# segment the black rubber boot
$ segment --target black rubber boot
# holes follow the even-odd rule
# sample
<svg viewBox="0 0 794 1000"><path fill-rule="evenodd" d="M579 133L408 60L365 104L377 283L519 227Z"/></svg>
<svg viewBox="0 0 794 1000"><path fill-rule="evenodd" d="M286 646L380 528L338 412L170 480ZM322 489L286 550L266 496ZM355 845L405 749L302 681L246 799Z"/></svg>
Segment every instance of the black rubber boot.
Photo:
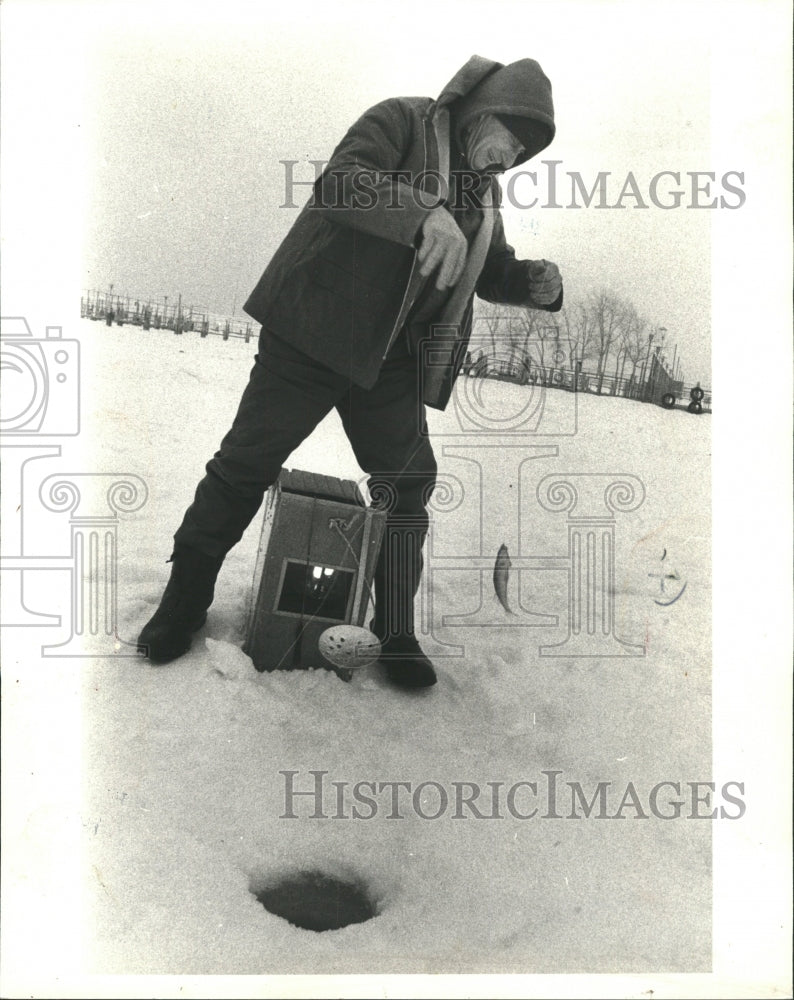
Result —
<svg viewBox="0 0 794 1000"><path fill-rule="evenodd" d="M396 686L408 689L417 689L433 686L438 680L432 663L421 649L418 641L413 634L390 635L384 639L387 631L377 614L370 623L370 630L381 641L381 655L378 662L386 669L388 680Z"/></svg>
<svg viewBox="0 0 794 1000"><path fill-rule="evenodd" d="M432 663L424 653L414 635L391 636L382 646L381 664L385 667L389 681L396 686L408 689L428 688L436 684L437 676Z"/></svg>
<svg viewBox="0 0 794 1000"><path fill-rule="evenodd" d="M153 663L161 664L169 662L184 654L190 648L192 635L205 624L207 611L213 600L215 582L224 557L211 557L195 549L184 546L176 546L171 559L172 566L171 575L157 611L140 633L138 640L138 649Z"/></svg>
<svg viewBox="0 0 794 1000"><path fill-rule="evenodd" d="M392 684L405 689L419 689L432 686L437 683L437 676L432 663L421 649L414 630L414 599L418 589L423 566L422 551L427 521L426 516L403 518L389 523L374 578L375 602L375 614L370 628L382 644L382 653L379 660Z"/></svg>

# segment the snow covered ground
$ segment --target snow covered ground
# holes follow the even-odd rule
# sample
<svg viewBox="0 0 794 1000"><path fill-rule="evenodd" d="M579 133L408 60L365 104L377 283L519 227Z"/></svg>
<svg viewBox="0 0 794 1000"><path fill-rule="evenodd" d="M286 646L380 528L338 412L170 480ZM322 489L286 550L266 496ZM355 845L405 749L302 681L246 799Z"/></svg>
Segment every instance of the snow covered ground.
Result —
<svg viewBox="0 0 794 1000"><path fill-rule="evenodd" d="M649 792L658 782L711 781L711 735L709 419L623 400L549 392L536 435L465 436L455 406L430 418L440 470L459 498L440 492L433 527L427 648L434 651L440 678L436 688L413 696L388 687L377 667L358 673L348 685L327 671L259 673L241 651L259 529L258 518L224 564L207 624L184 659L157 669L134 657L87 659L82 663L85 807L86 963L96 973L653 972L708 971L711 953L711 823L691 819L691 791L660 790L657 811L671 814L673 798L685 801L680 819L661 819L649 809ZM156 607L168 576L171 539L208 460L231 421L251 365L254 344L83 322L76 327L83 354L83 442L93 471L137 474L148 484L148 503L123 519L119 532L119 635L130 642ZM645 656L541 656L538 648L564 642L567 632L567 514L542 508L535 491L545 475L590 473L602 496L608 474L633 474L645 485L644 503L614 517L616 634ZM324 934L299 929L265 910L252 894L281 875L315 869L363 882L376 903L376 917ZM334 413L290 459L288 466L357 479L361 476ZM494 599L489 574L442 567L451 556L492 558L503 541L514 557L550 557L548 567L511 573L512 619ZM388 790L378 794L373 818L353 818L351 788L361 781L428 783L415 799L403 790L395 819ZM631 782L641 805L625 804L621 818L571 818L570 782L579 782L590 800L599 782L610 782L608 814L614 816ZM478 410L487 429L526 398L526 388L490 381ZM295 789L312 788L311 770L325 771L324 819L312 818L312 799L294 799L295 819L285 819L285 771L295 771ZM501 782L500 819L479 818L454 806L455 782L474 782L483 790L479 811L491 812L488 782ZM559 818L545 818L550 771L557 771ZM538 796L522 785L508 810L507 791L519 781L536 782ZM442 656L441 642L462 648L463 656ZM331 781L346 782L340 809Z"/></svg>

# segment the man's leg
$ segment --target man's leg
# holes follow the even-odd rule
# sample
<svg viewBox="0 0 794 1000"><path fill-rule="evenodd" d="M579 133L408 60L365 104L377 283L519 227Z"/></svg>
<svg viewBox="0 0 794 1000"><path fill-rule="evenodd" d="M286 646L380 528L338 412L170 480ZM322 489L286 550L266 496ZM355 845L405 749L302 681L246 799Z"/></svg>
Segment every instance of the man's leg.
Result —
<svg viewBox="0 0 794 1000"><path fill-rule="evenodd" d="M347 380L263 330L256 361L232 426L214 456L206 465L206 474L197 487L194 499L174 537L175 544L189 546L214 557L223 557L240 539L261 505L265 492L275 481L286 459L328 413L347 388Z"/></svg>
<svg viewBox="0 0 794 1000"><path fill-rule="evenodd" d="M309 435L347 388L347 380L263 331L255 364L231 428L214 457L207 463L205 476L198 485L194 499L175 535L171 578L156 613L140 634L137 644L154 662L167 662L186 652L190 645L190 635L202 626L214 595L215 580L227 551L237 543L260 507L266 489L273 484L290 453Z"/></svg>
<svg viewBox="0 0 794 1000"><path fill-rule="evenodd" d="M360 466L369 476L369 489L374 505L381 505L388 510L386 532L374 579L376 611L373 629L384 644L385 660L392 681L407 687L425 687L435 682L435 672L419 647L414 630L414 599L418 590L423 566L422 551L429 524L427 505L436 480L436 463L427 432L424 410L417 397L416 361L398 346L384 365L376 385L369 391L354 386L336 406Z"/></svg>

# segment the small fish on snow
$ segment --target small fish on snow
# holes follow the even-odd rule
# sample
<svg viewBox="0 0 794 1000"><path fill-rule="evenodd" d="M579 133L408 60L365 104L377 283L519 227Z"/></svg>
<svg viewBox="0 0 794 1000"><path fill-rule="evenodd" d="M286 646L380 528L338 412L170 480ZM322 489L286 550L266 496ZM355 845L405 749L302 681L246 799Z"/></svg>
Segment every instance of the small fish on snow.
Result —
<svg viewBox="0 0 794 1000"><path fill-rule="evenodd" d="M509 580L509 572L512 565L506 544L502 544L499 549L495 561L493 573L493 582L494 588L497 598L502 606L508 614L514 614L509 604L507 593Z"/></svg>

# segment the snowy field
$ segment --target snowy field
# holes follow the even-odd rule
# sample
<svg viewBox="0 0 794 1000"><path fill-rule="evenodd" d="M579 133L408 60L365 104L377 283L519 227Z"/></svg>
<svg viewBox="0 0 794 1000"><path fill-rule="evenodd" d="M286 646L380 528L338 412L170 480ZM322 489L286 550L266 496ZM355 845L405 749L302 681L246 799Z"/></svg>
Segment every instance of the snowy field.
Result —
<svg viewBox="0 0 794 1000"><path fill-rule="evenodd" d="M430 585L419 610L440 677L437 687L413 696L389 687L377 667L358 673L348 685L326 671L258 673L241 650L260 523L258 518L224 564L207 624L184 659L158 669L132 656L82 661L85 807L86 964L95 973L656 972L708 971L711 959L711 823L691 820L691 795L683 785L681 819L661 820L648 807L649 791L660 782L710 781L711 775L710 558L710 419L623 400L549 392L533 435L494 434L499 416L516 412L528 389L490 381L477 410L489 435L466 434L456 407L429 417L442 478L447 480L433 515ZM84 470L136 474L146 481L149 497L141 511L123 517L119 532L119 635L130 642L155 609L168 576L171 539L208 460L232 420L256 345L81 321L74 327L82 345ZM644 503L615 517L615 632L638 656L610 655L542 656L539 649L566 641L568 515L542 508L535 492L544 476L588 472L601 493L610 474L631 474L645 486ZM299 929L265 910L252 894L283 876L313 869L364 883L378 912L373 920L322 933ZM361 477L334 413L290 459L287 466L351 478ZM355 782L427 782L417 806L407 794L393 819L389 794L381 793L372 819L354 819L348 799L339 807L330 781ZM513 557L549 557L548 566L510 574L510 618L494 598L490 573L450 567L452 556L492 559L503 541ZM502 782L501 818L454 817L454 782ZM311 770L326 771L325 819L313 819L310 797L295 800L296 819L285 819L285 770L296 771L295 788L312 788ZM571 818L571 782L579 782L590 800L598 782L610 782L608 818ZM558 818L543 818L548 771L558 771ZM520 781L537 782L537 800L524 785L506 810L506 791ZM663 788L657 804L669 814L676 795ZM640 800L618 809L630 782ZM451 796L442 812L439 786ZM519 820L535 804L539 815Z"/></svg>

